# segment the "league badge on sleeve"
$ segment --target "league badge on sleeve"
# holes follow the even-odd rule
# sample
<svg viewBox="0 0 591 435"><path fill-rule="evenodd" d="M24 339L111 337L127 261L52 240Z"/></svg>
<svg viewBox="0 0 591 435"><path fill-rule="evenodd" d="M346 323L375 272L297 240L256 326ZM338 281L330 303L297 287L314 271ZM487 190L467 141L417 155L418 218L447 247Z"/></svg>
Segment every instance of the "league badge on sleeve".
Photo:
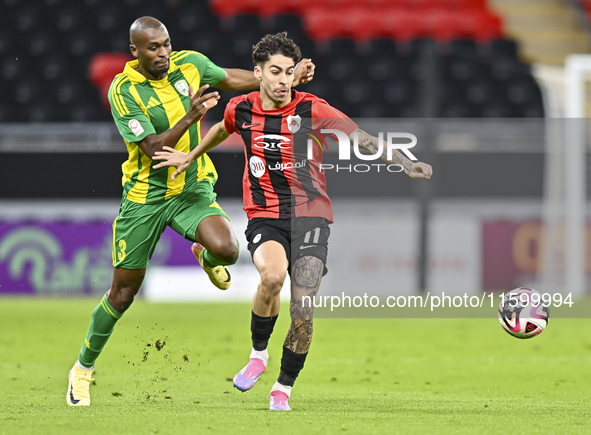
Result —
<svg viewBox="0 0 591 435"><path fill-rule="evenodd" d="M131 131L138 137L144 132L144 130L139 121L135 119L133 119L129 121L128 125Z"/></svg>

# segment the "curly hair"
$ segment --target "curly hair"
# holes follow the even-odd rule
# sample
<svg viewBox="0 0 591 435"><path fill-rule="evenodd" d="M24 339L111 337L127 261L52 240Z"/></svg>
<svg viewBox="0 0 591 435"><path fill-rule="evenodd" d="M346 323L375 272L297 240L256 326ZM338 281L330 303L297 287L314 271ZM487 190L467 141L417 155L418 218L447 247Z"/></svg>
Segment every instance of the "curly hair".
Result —
<svg viewBox="0 0 591 435"><path fill-rule="evenodd" d="M287 32L282 32L274 35L268 34L261 39L252 49L252 57L255 65L261 65L270 59L271 56L279 54L292 59L295 65L301 58L301 51L294 41L287 36Z"/></svg>

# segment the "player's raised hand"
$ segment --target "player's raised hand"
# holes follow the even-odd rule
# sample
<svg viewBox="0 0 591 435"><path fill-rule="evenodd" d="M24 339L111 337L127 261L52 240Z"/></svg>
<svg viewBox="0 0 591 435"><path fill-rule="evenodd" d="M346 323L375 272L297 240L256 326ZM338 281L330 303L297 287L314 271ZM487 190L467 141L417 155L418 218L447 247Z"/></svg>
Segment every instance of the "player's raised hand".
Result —
<svg viewBox="0 0 591 435"><path fill-rule="evenodd" d="M311 59L306 59L301 60L296 66L294 72L294 86L300 84L304 84L309 82L313 79L314 75L315 66Z"/></svg>
<svg viewBox="0 0 591 435"><path fill-rule="evenodd" d="M408 175L412 178L417 179L421 178L430 179L433 172L431 165L421 162L416 162L412 164Z"/></svg>
<svg viewBox="0 0 591 435"><path fill-rule="evenodd" d="M188 156L188 154L178 151L168 146L164 146L162 151L157 151L154 153L153 160L161 160L161 162L153 166L154 169L156 169L167 166L172 166L177 168L175 172L172 174L171 179L174 180L177 176L183 172L189 167L192 162Z"/></svg>
<svg viewBox="0 0 591 435"><path fill-rule="evenodd" d="M189 87L189 96L191 101L188 113L192 118L193 122L197 122L204 116L207 111L216 105L220 97L218 92L213 92L203 95L204 91L210 86L208 85L201 86L195 94L191 84Z"/></svg>

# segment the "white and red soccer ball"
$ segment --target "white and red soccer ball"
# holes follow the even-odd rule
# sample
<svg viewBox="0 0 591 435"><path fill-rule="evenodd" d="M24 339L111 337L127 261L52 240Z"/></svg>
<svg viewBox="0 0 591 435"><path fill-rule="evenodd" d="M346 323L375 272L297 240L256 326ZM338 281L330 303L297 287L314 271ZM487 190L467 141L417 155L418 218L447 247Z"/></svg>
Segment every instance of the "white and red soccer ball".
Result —
<svg viewBox="0 0 591 435"><path fill-rule="evenodd" d="M548 323L549 319L549 309L548 304L544 302L542 295L537 291L530 288L521 287L513 290L505 295L498 308L498 318L504 330L516 338L523 339L531 338L540 334L544 330Z"/></svg>

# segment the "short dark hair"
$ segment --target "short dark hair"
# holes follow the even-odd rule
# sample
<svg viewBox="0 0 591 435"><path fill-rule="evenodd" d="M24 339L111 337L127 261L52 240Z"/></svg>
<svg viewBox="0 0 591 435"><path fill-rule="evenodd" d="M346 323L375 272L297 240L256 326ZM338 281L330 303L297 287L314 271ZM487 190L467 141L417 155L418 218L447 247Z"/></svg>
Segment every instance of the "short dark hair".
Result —
<svg viewBox="0 0 591 435"><path fill-rule="evenodd" d="M287 32L282 32L274 35L268 34L261 39L252 49L252 57L255 65L261 65L270 59L271 56L279 54L292 59L296 65L301 58L301 51L294 41L287 36Z"/></svg>

